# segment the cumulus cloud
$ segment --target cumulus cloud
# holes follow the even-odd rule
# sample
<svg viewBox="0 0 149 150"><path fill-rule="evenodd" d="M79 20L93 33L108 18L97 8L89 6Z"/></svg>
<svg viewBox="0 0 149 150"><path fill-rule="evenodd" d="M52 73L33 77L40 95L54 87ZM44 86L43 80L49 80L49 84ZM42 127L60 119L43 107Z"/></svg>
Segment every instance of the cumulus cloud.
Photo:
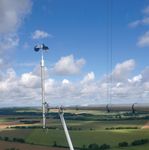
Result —
<svg viewBox="0 0 149 150"><path fill-rule="evenodd" d="M85 75L80 81L76 82L69 80L65 78L60 81L48 77L45 81L46 101L52 105L79 105L96 104L109 103L107 90L109 85L111 89L111 99L112 97L111 103L121 103L148 102L149 94L149 79L148 75L149 71L149 67L147 67L137 75L132 76L132 72L135 66L135 60L131 59L117 64L110 75L108 77L112 75L115 80L109 84L106 80L95 80L95 76L94 72L90 72ZM18 76L13 68L10 68L3 72L3 76L0 82L0 105L3 106L31 106L33 105L38 107L41 103L41 99L40 76L34 72L28 72L21 74L23 75ZM103 75L103 79L106 78Z"/></svg>
<svg viewBox="0 0 149 150"><path fill-rule="evenodd" d="M95 76L94 72L91 72L87 74L81 82L82 83L87 83L92 82L95 78Z"/></svg>
<svg viewBox="0 0 149 150"><path fill-rule="evenodd" d="M59 61L56 63L52 69L52 71L54 74L61 75L74 75L80 73L80 72L82 68L85 63L85 60L83 58L76 60L74 59L73 55L68 55L70 56L61 57Z"/></svg>
<svg viewBox="0 0 149 150"><path fill-rule="evenodd" d="M149 6L148 6L142 11L145 16L141 19L136 20L130 23L129 22L129 27L133 27L132 28L139 26L149 25ZM143 35L138 38L138 40L137 45L141 47L145 47L149 46L149 31L146 31Z"/></svg>
<svg viewBox="0 0 149 150"><path fill-rule="evenodd" d="M142 78L142 82L148 82L149 80L149 67L147 67L141 72Z"/></svg>
<svg viewBox="0 0 149 150"><path fill-rule="evenodd" d="M26 73L22 74L20 81L20 84L26 87L35 88L39 88L40 86L40 77L36 75L34 75L31 71L30 73Z"/></svg>
<svg viewBox="0 0 149 150"><path fill-rule="evenodd" d="M121 80L118 81L120 82L113 82L111 86L112 95L112 99L115 101L120 100L125 103L125 101L130 102L148 102L147 98L149 95L148 95L144 93L149 92L149 88L146 86L149 80L148 76L147 78L148 69L146 67L140 74L133 76L131 77L133 78L129 78L129 76L125 76L125 79Z"/></svg>
<svg viewBox="0 0 149 150"><path fill-rule="evenodd" d="M20 25L22 20L25 16L25 15L29 13L31 8L31 1L29 0L12 0L14 1L10 0L1 0L0 3L0 33L4 33L2 34L13 32L17 30L17 29Z"/></svg>
<svg viewBox="0 0 149 150"><path fill-rule="evenodd" d="M12 49L17 46L18 46L19 42L19 37L15 34L6 34L8 35L1 36L0 39L0 54L2 54L7 53L5 52L11 48Z"/></svg>
<svg viewBox="0 0 149 150"><path fill-rule="evenodd" d="M142 80L142 75L140 74L136 76L135 75L132 79L128 79L128 82L133 83L140 83Z"/></svg>
<svg viewBox="0 0 149 150"><path fill-rule="evenodd" d="M65 78L62 82L62 84L66 85L70 84L70 81L66 79Z"/></svg>
<svg viewBox="0 0 149 150"><path fill-rule="evenodd" d="M139 39L137 44L139 45L137 46L144 47L149 46L149 31L148 31L143 34L145 35L142 35Z"/></svg>
<svg viewBox="0 0 149 150"><path fill-rule="evenodd" d="M128 60L127 60L121 63L118 63L115 67L112 73L112 77L113 81L122 81L128 79L129 76L132 70L134 69L135 65L135 61L132 59Z"/></svg>
<svg viewBox="0 0 149 150"><path fill-rule="evenodd" d="M147 8L144 8L142 12L143 12L143 18L135 20L136 21L131 22L127 25L130 25L128 26L134 28L135 27L143 25L149 25L149 6L145 7Z"/></svg>
<svg viewBox="0 0 149 150"><path fill-rule="evenodd" d="M8 68L6 71L6 73L3 73L3 78L4 79L0 80L0 100L1 106L6 106L4 107L11 106L19 106L28 105L28 106L32 105L32 102L35 104L37 102L33 102L32 100L34 99L35 101L40 99L37 97L39 97L40 90L37 85L37 83L40 83L40 78L39 78L31 73L26 73L21 75L21 77L18 77L14 69L12 68Z"/></svg>
<svg viewBox="0 0 149 150"><path fill-rule="evenodd" d="M17 33L18 30L20 26L26 15L30 12L32 4L31 5L31 0L11 0L1 0L0 3L0 55L3 56L8 55L10 51L8 50L12 50L11 51L17 46L18 46L19 42L19 37Z"/></svg>
<svg viewBox="0 0 149 150"><path fill-rule="evenodd" d="M49 37L52 37L52 35L44 31L38 30L37 30L32 34L32 38L35 39L41 39Z"/></svg>

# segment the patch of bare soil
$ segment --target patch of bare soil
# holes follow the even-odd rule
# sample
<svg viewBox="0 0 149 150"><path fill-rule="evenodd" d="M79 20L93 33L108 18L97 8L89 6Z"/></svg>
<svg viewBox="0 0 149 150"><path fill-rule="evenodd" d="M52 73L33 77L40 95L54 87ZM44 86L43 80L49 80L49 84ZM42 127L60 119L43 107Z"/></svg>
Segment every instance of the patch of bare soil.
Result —
<svg viewBox="0 0 149 150"><path fill-rule="evenodd" d="M142 129L149 129L149 120L143 127L142 125Z"/></svg>
<svg viewBox="0 0 149 150"><path fill-rule="evenodd" d="M4 123L0 123L0 129L11 128L11 127L20 126L32 126L32 124L26 124L15 122L2 122Z"/></svg>

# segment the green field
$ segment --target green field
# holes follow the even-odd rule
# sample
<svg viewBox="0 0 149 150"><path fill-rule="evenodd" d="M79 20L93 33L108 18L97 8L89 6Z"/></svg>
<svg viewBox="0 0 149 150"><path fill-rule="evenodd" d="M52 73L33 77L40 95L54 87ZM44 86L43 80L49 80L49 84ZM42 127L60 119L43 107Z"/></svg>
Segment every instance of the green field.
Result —
<svg viewBox="0 0 149 150"><path fill-rule="evenodd" d="M88 131L71 131L70 133L75 147L82 147L85 143L85 145L89 145L91 143L96 143L100 145L106 143L106 144L110 144L112 147L116 147L120 141L121 142L126 141L130 143L131 142L136 139L147 138L149 138L149 130L143 130L139 129L141 130L129 130L109 131L102 130ZM54 141L56 141L58 145L60 145L67 146L67 145L63 131L60 131L50 130L46 133L39 129L35 129L29 136L27 139L28 142L41 144L48 145L53 145Z"/></svg>
<svg viewBox="0 0 149 150"><path fill-rule="evenodd" d="M117 150L121 149L117 147L119 142L121 142L125 141L129 143L130 143L135 140L149 138L149 129L141 129L140 127L147 121L137 121L133 120L135 121L110 121L112 122L105 121L107 122L101 121L103 122L97 121L82 121L84 122L78 121L67 121L69 127L78 127L82 129L80 130L70 131L73 143L75 147L81 147L84 145L88 146L89 144L94 143L101 145L105 143L111 145L112 149ZM46 130L40 129L10 129L4 130L0 132L0 136L17 137L21 137L25 139L27 143L33 143L39 145L46 145L53 146L53 145L56 140L57 145L64 146L68 146L65 138L64 131L60 128L56 129L50 129ZM139 129L131 129L111 130L105 130L105 128L110 127L131 127L135 126L139 127ZM146 145L134 147L128 147L124 149L127 149L146 150L149 148L149 144L146 144ZM51 121L51 126L55 126L59 127L61 126L59 121L58 120L55 120Z"/></svg>
<svg viewBox="0 0 149 150"><path fill-rule="evenodd" d="M99 145L106 144L110 145L112 150L149 150L149 143L139 146L130 146L132 141L142 139L149 139L149 129L141 129L148 121L148 114L132 115L132 119L130 120L131 114L125 115L127 114L121 114L122 119L117 118L117 113L110 114L105 112L99 113L95 112L95 114L87 115L83 113L83 114L76 116L73 114L72 116L68 114L66 116L67 120L66 120L74 146L74 147L79 148L83 147L83 145L87 145L95 143ZM52 116L47 120L47 124L50 129L43 130L41 127L33 129L26 127L22 129L15 128L5 129L0 130L0 137L9 137L10 139L17 138L23 138L26 143L30 143L36 145L44 145L52 147L56 141L57 146L64 146L68 147L64 133L60 121L56 116L56 119L54 113L52 118ZM26 118L30 120L34 118L38 119L40 116L33 114L36 116L27 115L24 109L22 112L20 109L15 116L15 121L19 122L22 118L26 120ZM0 122L2 123L12 121L13 116L8 115L1 117ZM128 142L129 146L125 148L119 148L117 144L124 141ZM75 117L82 118L84 114L83 120L74 120ZM117 129L121 127L123 129ZM29 111L27 109L27 114ZM17 114L19 112L22 114ZM39 126L40 124L35 125Z"/></svg>

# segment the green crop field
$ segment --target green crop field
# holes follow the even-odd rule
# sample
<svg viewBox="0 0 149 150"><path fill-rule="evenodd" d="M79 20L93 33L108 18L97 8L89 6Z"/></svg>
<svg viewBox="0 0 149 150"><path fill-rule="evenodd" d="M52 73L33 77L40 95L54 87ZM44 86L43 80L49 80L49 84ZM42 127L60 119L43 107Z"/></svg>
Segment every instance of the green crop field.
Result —
<svg viewBox="0 0 149 150"><path fill-rule="evenodd" d="M125 141L129 143L131 143L133 140L149 138L149 129L142 129L140 128L144 123L146 121L110 121L112 122L105 121L99 122L101 121L83 121L85 122L77 121L67 121L69 127L78 127L83 128L79 131L80 130L75 130L70 131L73 143L75 147L81 147L84 145L88 146L89 144L94 143L101 145L105 143L111 145L112 149L117 150L121 149L117 147L119 142L121 142ZM17 137L23 137L26 141L28 143L33 143L39 145L44 145L53 146L53 145L56 140L57 145L64 146L68 146L65 137L64 132L63 130L58 128L59 129L50 129L46 130L40 129L8 129L0 132L0 136ZM131 129L111 130L105 130L105 128L110 127L131 127L135 126L139 127L139 129ZM138 150L142 150L142 147L144 147L143 150L148 149L149 145L147 145L149 144L141 146L135 147ZM57 128L61 126L59 121L57 120L51 122L51 126L53 125L57 125ZM129 147L127 149L133 150L135 148L134 147Z"/></svg>
<svg viewBox="0 0 149 150"><path fill-rule="evenodd" d="M121 148L117 148L118 143L121 142L126 141L129 143L136 139L147 138L149 137L149 130L147 129L139 129L135 130L124 130L108 131L104 130L86 131L88 130L82 131L72 131L70 132L74 146L77 147L82 147L83 145L87 145L86 146L92 143L96 143L100 145L106 143L106 144L110 144L114 150L118 150ZM33 143L39 145L46 145L53 146L55 140L57 143L57 145L66 146L67 146L67 143L64 134L65 133L61 130L52 130L44 131L41 129L32 129L34 130L29 129L32 131L28 132L28 129L25 138L28 144L29 143ZM18 130L17 128L16 132L13 130L8 130L3 133L3 135L6 135L10 137L21 137L21 134L24 138L23 132L24 134L26 131L26 129ZM124 148L129 150L133 149L140 150L144 150L149 148L149 144L146 145L134 147L126 148Z"/></svg>
<svg viewBox="0 0 149 150"><path fill-rule="evenodd" d="M82 148L84 144L87 148L89 144L93 144L95 143L99 145L106 144L110 145L112 150L149 150L149 143L143 145L137 146L131 146L131 144L134 140L145 139L149 139L149 128L145 129L141 128L148 122L148 114L140 114L132 115L134 114L115 113L97 112L89 114L85 114L84 111L82 115L77 112L77 114L71 114L70 115L68 111L65 116L66 120L70 133L75 148ZM47 146L52 147L56 141L57 146L64 146L68 147L63 129L57 114L53 113L47 120L47 125L50 129L43 130L40 123L30 125L34 128L28 128L31 126L26 125L22 128L23 127L9 128L2 128L0 131L0 137L7 137L11 140L14 138L23 138L25 141L25 143L37 145ZM32 111L32 109L27 109L27 111L19 109L18 111L10 110L10 114L3 115L0 120L0 125L2 125L6 122L7 124L14 121L15 122L20 123L21 120L40 120L41 116L40 111ZM130 145L125 148L118 148L118 144L125 141ZM14 115L10 115L12 111ZM2 113L5 114L5 111Z"/></svg>
<svg viewBox="0 0 149 150"><path fill-rule="evenodd" d="M84 145L88 145L91 143L96 143L100 145L106 143L106 144L110 144L112 147L116 147L117 146L119 142L127 141L129 143L136 139L147 138L149 138L149 130L145 129L139 129L135 130L124 130L108 131L104 130L86 131L88 130L82 131L71 131L70 133L75 147L81 147ZM47 145L53 145L54 141L56 141L58 145L67 146L67 144L65 138L64 133L62 130L58 131L54 130L50 130L46 132L44 132L40 129L35 129L29 136L27 139L27 141L31 143L35 143Z"/></svg>

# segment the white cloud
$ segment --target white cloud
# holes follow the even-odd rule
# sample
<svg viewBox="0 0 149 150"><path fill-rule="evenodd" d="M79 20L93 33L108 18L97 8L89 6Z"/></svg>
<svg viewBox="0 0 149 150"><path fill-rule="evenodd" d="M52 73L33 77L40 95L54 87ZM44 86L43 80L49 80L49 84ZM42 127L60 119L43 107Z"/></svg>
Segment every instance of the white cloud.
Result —
<svg viewBox="0 0 149 150"><path fill-rule="evenodd" d="M133 28L141 25L149 25L149 6L145 7L147 8L144 8L142 12L143 12L143 18L142 19L138 19L134 21L129 23L128 26Z"/></svg>
<svg viewBox="0 0 149 150"><path fill-rule="evenodd" d="M132 72L135 66L135 60L131 59L120 63L116 65L114 69L111 74L112 74L115 80L111 84L107 83L107 80L95 80L95 76L94 72L90 72L84 76L82 80L77 82L69 80L64 78L64 79L60 81L47 77L45 83L46 97L46 101L51 105L81 105L94 104L107 103L109 102L108 98L107 91L110 85L111 91L112 103L125 103L144 102L148 102L149 94L149 79L148 75L149 71L149 67L147 67L137 75L132 76L131 72ZM0 106L30 106L35 105L39 106L41 103L41 99L40 76L34 72L28 72L21 74L23 75L18 76L13 68L10 68L3 72L3 76L0 81Z"/></svg>
<svg viewBox="0 0 149 150"><path fill-rule="evenodd" d="M141 25L149 25L149 17L144 17L143 19L137 20L130 23L129 22L129 27L133 28Z"/></svg>
<svg viewBox="0 0 149 150"><path fill-rule="evenodd" d="M40 86L40 77L36 75L34 75L31 71L30 73L26 73L22 74L20 81L20 85L21 84L26 87L33 88L39 88Z"/></svg>
<svg viewBox="0 0 149 150"><path fill-rule="evenodd" d="M31 8L31 1L29 0L12 0L14 1L10 0L0 0L0 33L8 33L16 31L19 26L20 26L22 20L25 16L25 15L29 13Z"/></svg>
<svg viewBox="0 0 149 150"><path fill-rule="evenodd" d="M142 82L148 82L149 80L149 67L147 67L141 72L142 78Z"/></svg>
<svg viewBox="0 0 149 150"><path fill-rule="evenodd" d="M54 79L49 78L49 79L46 80L45 85L45 92L48 94L53 95L55 93L56 83Z"/></svg>
<svg viewBox="0 0 149 150"><path fill-rule="evenodd" d="M137 21L134 21L128 24L128 26L132 28L136 27L141 24L141 21L139 20L135 20Z"/></svg>
<svg viewBox="0 0 149 150"><path fill-rule="evenodd" d="M62 82L62 84L66 85L70 84L70 81L66 79L65 78Z"/></svg>
<svg viewBox="0 0 149 150"><path fill-rule="evenodd" d="M41 39L44 38L51 37L53 36L48 33L44 31L38 30L37 30L32 34L32 38L35 39Z"/></svg>
<svg viewBox="0 0 149 150"><path fill-rule="evenodd" d="M30 12L31 8L32 5L31 0L11 0L0 0L0 55L3 56L7 54L8 57L9 52L17 46L18 46L19 42L19 37L17 33L17 31L19 28L26 15Z"/></svg>
<svg viewBox="0 0 149 150"><path fill-rule="evenodd" d="M126 80L129 76L132 70L134 69L135 65L135 61L132 59L128 60L127 60L121 63L118 63L115 67L112 73L112 77L113 81L119 81Z"/></svg>
<svg viewBox="0 0 149 150"><path fill-rule="evenodd" d="M139 45L137 46L144 47L149 46L149 31L148 31L143 34L145 35L142 35L139 39L137 44Z"/></svg>
<svg viewBox="0 0 149 150"><path fill-rule="evenodd" d="M6 53L6 50L12 49L17 46L18 46L19 42L19 37L15 34L9 34L5 35L1 37L0 38L0 54L2 54Z"/></svg>
<svg viewBox="0 0 149 150"><path fill-rule="evenodd" d="M130 28L131 27L133 28L139 26L143 25L141 26L148 25L149 25L149 6L148 6L142 11L144 15L143 19L139 19L132 22L128 24ZM149 31L146 31L143 35L138 38L137 46L138 44L138 46L143 47L149 46Z"/></svg>
<svg viewBox="0 0 149 150"><path fill-rule="evenodd" d="M137 83L141 82L142 79L142 75L140 74L136 76L135 75L132 79L128 79L128 82L133 83Z"/></svg>
<svg viewBox="0 0 149 150"><path fill-rule="evenodd" d="M7 80L9 80L10 81L15 79L16 77L16 73L14 69L12 68L8 68L7 71L6 76Z"/></svg>
<svg viewBox="0 0 149 150"><path fill-rule="evenodd" d="M59 61L55 64L52 70L52 72L58 75L72 75L80 73L80 72L82 68L85 63L85 60L83 58L76 60L74 59L73 55L68 55L70 56L62 57L61 57Z"/></svg>
<svg viewBox="0 0 149 150"><path fill-rule="evenodd" d="M87 74L81 82L82 83L87 83L92 82L95 78L95 76L94 72L91 72Z"/></svg>
<svg viewBox="0 0 149 150"><path fill-rule="evenodd" d="M118 88L123 86L123 83L122 82L118 82L116 85L117 89Z"/></svg>
<svg viewBox="0 0 149 150"><path fill-rule="evenodd" d="M18 77L16 74L15 70L13 68L9 68L5 71L7 72L3 74L3 78L4 79L0 80L0 100L1 106L6 106L4 107L11 106L21 106L26 105L30 106L34 103L36 105L36 100L39 100L38 96L39 98L40 89L34 85L37 85L37 77L31 73L26 73L21 75L21 77ZM35 101L35 102L33 102L33 98ZM40 79L39 82L40 84Z"/></svg>

